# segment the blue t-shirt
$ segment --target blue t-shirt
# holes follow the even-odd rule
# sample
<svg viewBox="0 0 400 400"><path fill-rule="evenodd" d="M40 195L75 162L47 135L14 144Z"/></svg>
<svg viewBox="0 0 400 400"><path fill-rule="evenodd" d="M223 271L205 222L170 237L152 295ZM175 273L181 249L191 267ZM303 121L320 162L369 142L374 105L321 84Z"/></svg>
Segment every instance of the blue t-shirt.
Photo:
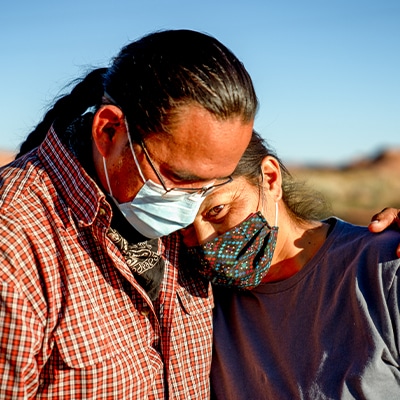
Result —
<svg viewBox="0 0 400 400"><path fill-rule="evenodd" d="M400 233L388 230L380 234L371 234L367 228L352 225L332 217L327 222L333 226L331 233L317 253L298 273L281 282L264 284L251 291L239 292L234 290L215 288L214 341L214 352L211 377L213 398L235 400L256 399L288 400L301 399L400 399L400 324L399 311L400 289L400 261L396 256L395 250L400 241Z"/></svg>

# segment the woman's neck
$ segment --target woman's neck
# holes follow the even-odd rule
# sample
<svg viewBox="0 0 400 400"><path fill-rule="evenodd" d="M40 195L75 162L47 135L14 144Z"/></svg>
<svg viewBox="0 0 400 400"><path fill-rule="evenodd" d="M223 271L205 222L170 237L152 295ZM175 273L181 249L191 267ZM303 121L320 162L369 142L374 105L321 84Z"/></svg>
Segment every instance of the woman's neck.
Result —
<svg viewBox="0 0 400 400"><path fill-rule="evenodd" d="M290 219L288 215L287 218L281 218L276 248L269 272L263 280L263 282L275 282L284 280L292 276L302 269L314 256L323 244L327 236L329 225L318 221L312 221L301 224Z"/></svg>

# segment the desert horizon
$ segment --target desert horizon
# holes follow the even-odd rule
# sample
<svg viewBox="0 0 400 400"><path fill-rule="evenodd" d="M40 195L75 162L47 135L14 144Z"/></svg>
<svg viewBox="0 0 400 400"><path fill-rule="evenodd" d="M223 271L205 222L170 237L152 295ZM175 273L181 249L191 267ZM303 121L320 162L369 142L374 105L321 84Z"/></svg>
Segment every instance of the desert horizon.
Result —
<svg viewBox="0 0 400 400"><path fill-rule="evenodd" d="M380 150L368 157L350 160L346 164L334 165L310 165L305 164L287 165L288 169L295 178L304 182L311 188L320 192L324 195L331 207L332 214L350 222L361 225L367 225L374 214L380 211L385 207L391 207L400 208L400 147ZM0 166L6 164L14 159L15 153L5 150L0 150Z"/></svg>

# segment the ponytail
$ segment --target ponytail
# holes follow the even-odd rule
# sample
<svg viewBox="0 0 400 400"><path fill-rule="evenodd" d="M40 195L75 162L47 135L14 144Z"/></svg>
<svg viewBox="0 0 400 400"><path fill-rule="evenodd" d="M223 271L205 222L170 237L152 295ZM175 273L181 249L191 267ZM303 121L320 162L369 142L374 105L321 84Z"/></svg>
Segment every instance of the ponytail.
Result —
<svg viewBox="0 0 400 400"><path fill-rule="evenodd" d="M242 64L232 52L215 38L199 32L188 30L168 30L151 33L123 47L108 68L95 69L76 85L69 95L60 98L22 144L18 156L19 157L42 143L52 123L58 136L65 143L71 138L62 135L68 135L68 128L84 114L89 107L100 108L105 91L117 106L124 112L133 140L139 135L144 136L150 133L168 132L176 111L182 105L197 104L218 118L224 120L239 116L245 123L253 120L257 110L258 102L250 76ZM88 129L77 133L83 137L75 137L74 141L88 140L90 133Z"/></svg>
<svg viewBox="0 0 400 400"><path fill-rule="evenodd" d="M103 86L103 75L107 72L107 68L99 68L93 70L84 78L79 81L69 94L62 97L57 100L54 105L45 115L43 119L29 135L21 145L20 150L16 157L18 158L40 145L44 139L53 122L57 127L57 129L64 131L75 119L79 117L90 107L98 107L101 103L104 91Z"/></svg>

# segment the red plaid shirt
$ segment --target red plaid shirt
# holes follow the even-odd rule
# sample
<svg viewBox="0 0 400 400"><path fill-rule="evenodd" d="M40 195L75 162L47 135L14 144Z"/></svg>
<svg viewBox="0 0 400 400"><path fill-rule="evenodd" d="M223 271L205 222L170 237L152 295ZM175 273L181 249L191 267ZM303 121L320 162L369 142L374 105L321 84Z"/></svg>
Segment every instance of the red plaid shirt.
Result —
<svg viewBox="0 0 400 400"><path fill-rule="evenodd" d="M0 398L21 399L35 398L46 399L207 399L209 395L209 376L212 336L212 298L207 286L186 276L177 266L180 242L175 234L160 242L159 250L167 262L159 299L153 304L134 278L119 251L106 235L111 221L111 209L103 194L51 130L39 149L1 169L0 208L0 269L1 277L0 312Z"/></svg>

